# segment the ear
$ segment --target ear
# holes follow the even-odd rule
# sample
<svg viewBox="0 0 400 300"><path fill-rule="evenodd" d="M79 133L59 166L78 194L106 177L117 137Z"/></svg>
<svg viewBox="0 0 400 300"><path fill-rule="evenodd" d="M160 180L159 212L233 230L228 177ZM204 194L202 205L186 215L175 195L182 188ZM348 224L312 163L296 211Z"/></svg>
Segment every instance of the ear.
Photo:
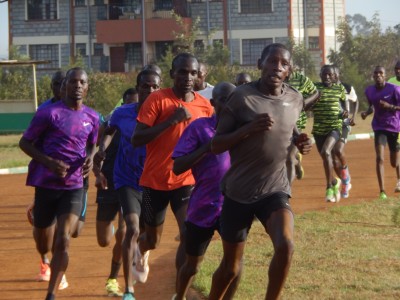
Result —
<svg viewBox="0 0 400 300"><path fill-rule="evenodd" d="M210 99L210 104L214 107L215 107L215 103L214 99Z"/></svg>

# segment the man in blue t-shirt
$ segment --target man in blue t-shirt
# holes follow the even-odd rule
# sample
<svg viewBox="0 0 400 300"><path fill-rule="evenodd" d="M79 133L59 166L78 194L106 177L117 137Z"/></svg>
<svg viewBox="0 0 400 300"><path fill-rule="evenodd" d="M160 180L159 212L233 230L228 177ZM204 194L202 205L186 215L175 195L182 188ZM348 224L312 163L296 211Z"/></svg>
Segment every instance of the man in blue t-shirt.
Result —
<svg viewBox="0 0 400 300"><path fill-rule="evenodd" d="M95 159L96 168L101 168L101 164L105 157L105 151L117 130L120 134L120 140L119 147L114 166L114 186L117 192L126 226L126 232L122 248L123 265L125 284L125 291L122 300L134 300L134 294L133 279L132 270L133 258L137 245L137 241L139 234L139 219L141 211L142 195L142 189L139 185L139 180L142 174L146 152L145 146L137 147L133 147L131 143L131 138L136 125L136 120L138 113L140 107L150 93L160 88L160 76L152 70L144 70L139 73L137 77L137 88L140 102L123 105L115 110L111 117L109 125L105 130L103 137L99 145L99 150L96 154Z"/></svg>

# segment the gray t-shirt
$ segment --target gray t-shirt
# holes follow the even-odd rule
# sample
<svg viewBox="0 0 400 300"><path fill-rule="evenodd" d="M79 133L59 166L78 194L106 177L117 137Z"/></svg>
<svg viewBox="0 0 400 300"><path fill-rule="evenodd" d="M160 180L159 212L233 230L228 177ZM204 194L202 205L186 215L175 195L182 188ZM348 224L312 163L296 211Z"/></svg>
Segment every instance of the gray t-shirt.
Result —
<svg viewBox="0 0 400 300"><path fill-rule="evenodd" d="M291 191L286 170L286 159L294 128L303 106L303 100L300 93L286 84L283 85L283 93L278 96L266 96L257 89L257 81L238 87L231 95L226 108L222 114L230 114L236 119L238 128L253 120L257 114L268 113L274 120L271 130L252 134L230 149L231 167L226 174L221 183L222 192L230 198L241 203L252 203L272 193L279 192L286 192L290 197Z"/></svg>

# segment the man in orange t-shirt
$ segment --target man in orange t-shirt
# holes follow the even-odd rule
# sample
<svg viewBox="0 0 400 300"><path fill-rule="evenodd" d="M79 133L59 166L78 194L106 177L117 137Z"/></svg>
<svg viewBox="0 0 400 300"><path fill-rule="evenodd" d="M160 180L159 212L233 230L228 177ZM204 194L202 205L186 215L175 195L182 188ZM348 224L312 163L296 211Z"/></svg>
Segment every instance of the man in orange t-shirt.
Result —
<svg viewBox="0 0 400 300"><path fill-rule="evenodd" d="M172 155L175 145L186 127L193 121L200 117L210 117L213 113L213 109L208 100L197 93L193 91L194 80L197 78L199 66L197 59L193 55L186 53L180 53L173 59L170 75L173 80L173 87L160 90L151 94L141 108L139 112L137 125L132 138L132 144L136 147L146 144L147 153L142 176L139 183L143 188L142 212L145 225L145 232L140 236L135 261L133 272L135 279L139 282L146 282L149 270L148 263L149 250L154 249L158 246L162 234L166 211L169 203L179 226L180 242L176 257L176 265L177 271L184 262L185 258L185 238L184 233L187 204L195 181L190 170L179 175L175 175L172 170L173 164Z"/></svg>

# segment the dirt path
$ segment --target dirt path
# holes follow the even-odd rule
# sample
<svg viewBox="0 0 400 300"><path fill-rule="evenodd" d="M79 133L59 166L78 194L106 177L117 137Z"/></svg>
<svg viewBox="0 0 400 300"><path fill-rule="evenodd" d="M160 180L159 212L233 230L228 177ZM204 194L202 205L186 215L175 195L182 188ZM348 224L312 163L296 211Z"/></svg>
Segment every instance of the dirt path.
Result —
<svg viewBox="0 0 400 300"><path fill-rule="evenodd" d="M26 174L21 175L6 175L0 176L0 190L2 195L0 205L0 299L44 299L46 292L47 283L39 283L34 281L39 265L39 256L36 251L30 228L25 216L25 209L33 196L33 188L25 187ZM378 187L375 171L375 157L372 139L348 143L346 150L352 178L353 188L349 199L344 199L338 204L331 204L324 202L325 183L323 172L322 162L315 149L310 155L304 158L305 178L300 181L296 181L293 188L293 198L292 205L296 214L309 210L324 210L336 205L346 205L374 199L378 196ZM92 185L89 194L89 202L87 220L82 236L71 241L70 260L67 275L70 287L58 293L57 299L96 299L109 298L105 295L104 284L110 268L111 247L101 249L97 244L95 232L95 217L96 213L95 190ZM177 243L174 239L178 232L171 211L168 215L160 248L150 254L150 275L147 283L143 285L137 284L135 293L138 300L161 300L170 299L174 292L174 283L175 275L174 260ZM385 161L386 175L386 188L389 196L394 196L393 189L396 183L394 170ZM119 283L123 283L121 270Z"/></svg>

